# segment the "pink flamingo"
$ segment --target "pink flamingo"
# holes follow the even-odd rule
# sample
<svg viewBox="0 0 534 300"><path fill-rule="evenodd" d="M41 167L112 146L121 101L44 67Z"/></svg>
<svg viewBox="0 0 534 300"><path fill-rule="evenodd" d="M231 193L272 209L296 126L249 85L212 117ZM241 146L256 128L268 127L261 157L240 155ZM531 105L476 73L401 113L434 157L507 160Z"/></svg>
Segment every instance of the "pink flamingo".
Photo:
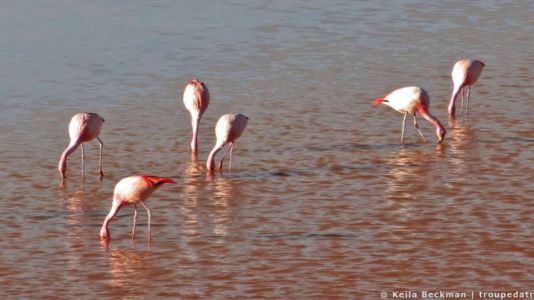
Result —
<svg viewBox="0 0 534 300"><path fill-rule="evenodd" d="M141 175L137 175L121 179L115 186L112 206L100 230L100 237L104 240L109 240L110 236L108 228L109 223L118 212L121 207L128 204L134 204L134 218L132 232L132 240L135 239L135 230L137 215L137 204L140 203L146 210L148 214L148 240L151 241L151 231L150 227L151 223L151 212L144 202L148 197L152 193L164 183L177 183L170 178L164 177Z"/></svg>
<svg viewBox="0 0 534 300"><path fill-rule="evenodd" d="M199 129L200 121L203 115L209 104L210 96L209 91L207 87L204 83L194 78L186 85L183 95L183 101L186 108L191 115L192 130L192 134L191 149L195 158L197 153L198 145L198 133Z"/></svg>
<svg viewBox="0 0 534 300"><path fill-rule="evenodd" d="M454 117L455 113L455 102L458 95L461 90L462 96L461 109L463 112L464 92L464 87L468 86L467 93L467 99L466 114L468 114L469 104L470 89L472 85L476 83L485 65L484 63L478 60L463 59L456 62L452 70L451 76L453 81L453 90L448 108L449 116Z"/></svg>
<svg viewBox="0 0 534 300"><path fill-rule="evenodd" d="M62 154L59 162L58 169L63 179L67 177L65 174L67 167L67 157L71 154L81 145L82 161L82 178L84 175L84 163L85 157L84 153L83 142L91 141L95 138L97 138L100 144L100 154L99 165L100 179L104 176L102 169L102 157L103 143L99 137L100 132L104 122L104 119L95 113L88 113L82 112L73 116L69 124L69 132L70 142L68 146Z"/></svg>
<svg viewBox="0 0 534 300"><path fill-rule="evenodd" d="M388 105L400 113L404 113L404 117L402 125L401 139L401 143L403 143L404 131L406 119L408 113L413 114L414 124L423 140L426 141L423 134L420 129L416 119L416 112L418 112L428 121L436 127L436 134L438 138L438 143L442 142L446 133L446 131L438 119L431 115L429 111L430 99L429 95L424 89L417 87L406 87L395 90L384 97L378 98L374 100L374 105L377 105L381 103Z"/></svg>
<svg viewBox="0 0 534 300"><path fill-rule="evenodd" d="M219 163L218 169L221 170L224 159L230 149L230 157L229 170L231 167L231 160L235 141L241 136L245 129L249 118L241 114L228 113L220 117L215 128L216 138L216 143L209 155L206 164L207 168L211 174L215 168L215 156L228 142L231 146L226 151Z"/></svg>

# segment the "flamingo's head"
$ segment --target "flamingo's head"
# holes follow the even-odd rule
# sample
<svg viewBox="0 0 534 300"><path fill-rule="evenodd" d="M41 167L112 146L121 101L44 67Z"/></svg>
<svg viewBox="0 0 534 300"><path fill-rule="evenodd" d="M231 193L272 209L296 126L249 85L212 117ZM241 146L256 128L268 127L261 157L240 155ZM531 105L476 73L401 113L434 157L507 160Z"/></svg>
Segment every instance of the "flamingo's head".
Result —
<svg viewBox="0 0 534 300"><path fill-rule="evenodd" d="M105 227L103 226L100 231L100 238L103 240L109 240L110 238L109 230L108 230L107 226Z"/></svg>
<svg viewBox="0 0 534 300"><path fill-rule="evenodd" d="M446 130L441 126L440 126L436 128L436 134L438 138L438 143L442 143L446 134Z"/></svg>
<svg viewBox="0 0 534 300"><path fill-rule="evenodd" d="M215 169L215 161L214 157L210 157L206 162L206 167L208 171L208 173L213 173Z"/></svg>
<svg viewBox="0 0 534 300"><path fill-rule="evenodd" d="M58 170L60 173L62 178L64 179L66 178L66 174L65 174L67 167L66 160L62 161L61 161L58 166Z"/></svg>

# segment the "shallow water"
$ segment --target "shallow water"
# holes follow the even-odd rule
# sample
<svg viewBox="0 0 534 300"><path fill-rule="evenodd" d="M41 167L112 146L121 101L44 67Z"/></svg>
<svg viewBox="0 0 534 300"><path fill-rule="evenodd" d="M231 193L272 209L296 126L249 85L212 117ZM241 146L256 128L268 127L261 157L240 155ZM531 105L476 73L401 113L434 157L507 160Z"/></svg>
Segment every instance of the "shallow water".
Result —
<svg viewBox="0 0 534 300"><path fill-rule="evenodd" d="M379 292L441 290L466 291L534 291L534 224L532 204L534 155L532 43L534 5L531 1L432 3L416 0L358 2L260 1L193 1L179 4L169 1L66 2L62 1L4 2L0 11L0 75L0 161L4 177L0 224L0 284L4 297L15 298L231 298L239 299L280 298L302 299L325 298L379 299ZM140 211L136 242L129 240L133 211L124 207L110 227L112 240L102 245L97 232L111 205L114 184L122 178L139 172L173 177L179 184L162 186L147 203L152 209L153 242L146 242L146 212ZM405 146L399 143L402 116L385 106L372 107L371 100L401 86L423 86L431 95L431 112L444 123L448 131L444 145L436 145L433 127L421 117L419 122L429 142L423 143L408 121ZM78 111L98 112L106 121L100 137L104 142L104 181L98 181L98 142L86 143L86 177L82 182L79 150L69 159L68 180L61 182L56 164L68 141L67 127L70 117ZM207 178L203 164L214 142L213 126L220 115L232 111L249 116L248 128L236 144L231 171ZM452 87L450 72L456 59L475 56L487 64L478 83L472 88L470 114L449 122L446 110ZM199 161L190 161L190 121L181 101L182 88L193 75L206 82L213 97L201 124Z"/></svg>

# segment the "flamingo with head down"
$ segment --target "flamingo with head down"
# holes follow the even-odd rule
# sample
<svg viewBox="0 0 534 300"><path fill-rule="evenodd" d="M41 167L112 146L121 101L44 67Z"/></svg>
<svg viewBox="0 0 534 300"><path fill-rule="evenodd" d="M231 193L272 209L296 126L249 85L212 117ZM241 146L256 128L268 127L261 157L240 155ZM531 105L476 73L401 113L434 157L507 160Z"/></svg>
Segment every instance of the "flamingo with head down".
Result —
<svg viewBox="0 0 534 300"><path fill-rule="evenodd" d="M100 230L100 236L102 240L110 240L110 235L108 227L110 222L123 206L133 204L134 206L134 216L132 232L132 240L135 239L135 230L137 215L137 204L139 203L146 209L148 216L148 240L151 241L151 210L145 205L144 201L157 189L164 183L177 183L169 177L163 177L143 175L137 175L124 178L116 184L114 191L112 206Z"/></svg>
<svg viewBox="0 0 534 300"><path fill-rule="evenodd" d="M189 112L191 116L192 131L191 150L193 154L193 157L195 157L198 150L198 137L199 131L200 121L209 104L210 98L210 94L208 89L206 85L202 82L195 78L193 78L187 85L184 90L183 97L183 101L186 108Z"/></svg>
<svg viewBox="0 0 534 300"><path fill-rule="evenodd" d="M437 118L429 113L430 98L428 94L424 89L417 87L405 87L393 91L385 96L375 99L373 103L377 105L381 103L389 106L399 112L404 114L404 117L402 125L401 138L401 143L403 143L406 118L408 114L413 114L414 124L423 140L426 141L422 132L421 131L416 119L416 113L418 112L428 121L436 127L436 134L438 138L438 143L442 142L446 133L445 129Z"/></svg>
<svg viewBox="0 0 534 300"><path fill-rule="evenodd" d="M229 113L220 117L216 125L215 131L216 133L216 142L207 159L206 166L209 172L212 173L215 168L215 156L226 144L230 144L218 165L218 169L221 170L223 162L229 150L230 152L230 157L229 170L231 167L231 160L235 141L241 136L245 129L249 118L239 113L237 114Z"/></svg>
<svg viewBox="0 0 534 300"><path fill-rule="evenodd" d="M58 169L63 179L66 178L67 160L68 156L72 154L81 145L82 163L82 178L84 175L84 167L85 155L83 146L83 142L91 141L95 138L97 138L100 144L99 166L100 178L104 176L102 169L102 157L103 143L99 137L100 132L104 122L104 119L95 113L80 112L73 116L69 124L69 132L70 142L68 146L62 154L58 165Z"/></svg>
<svg viewBox="0 0 534 300"><path fill-rule="evenodd" d="M467 97L466 114L468 114L469 104L469 99L471 86L475 84L484 69L485 65L482 61L478 60L466 59L462 59L455 63L451 75L453 82L453 90L449 104L448 108L449 116L454 117L455 115L455 102L457 97L460 92L462 92L461 110L463 110L464 95L465 89L463 88L467 87Z"/></svg>

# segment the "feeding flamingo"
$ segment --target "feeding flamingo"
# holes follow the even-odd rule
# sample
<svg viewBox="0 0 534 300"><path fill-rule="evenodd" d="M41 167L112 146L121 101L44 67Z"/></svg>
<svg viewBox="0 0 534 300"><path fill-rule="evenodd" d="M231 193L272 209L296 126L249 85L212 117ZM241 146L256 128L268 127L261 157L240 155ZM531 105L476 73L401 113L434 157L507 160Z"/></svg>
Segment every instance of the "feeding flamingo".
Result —
<svg viewBox="0 0 534 300"><path fill-rule="evenodd" d="M482 71L485 66L485 64L479 60L463 59L455 63L451 75L453 82L453 90L448 108L449 115L454 118L455 112L455 102L458 95L461 90L462 94L461 110L463 111L464 93L464 87L468 86L467 93L467 99L466 114L468 114L469 104L469 99L471 86L476 83Z"/></svg>
<svg viewBox="0 0 534 300"><path fill-rule="evenodd" d="M230 157L229 170L231 167L231 160L235 141L241 136L245 129L249 118L241 114L228 113L220 117L216 125L215 131L216 135L216 143L209 155L206 164L208 171L212 173L215 168L215 156L226 144L230 144L219 163L218 169L221 170L224 159L230 149Z"/></svg>
<svg viewBox="0 0 534 300"><path fill-rule="evenodd" d="M152 193L164 183L177 183L170 178L164 177L141 175L137 175L121 179L115 186L112 206L104 222L100 231L100 236L102 240L110 240L110 234L108 228L109 223L118 212L124 205L133 204L134 206L134 218L132 232L132 240L135 239L135 230L137 215L137 204L140 203L146 210L148 214L148 240L151 241L151 212L144 202L148 197Z"/></svg>
<svg viewBox="0 0 534 300"><path fill-rule="evenodd" d="M194 78L186 85L183 95L183 101L186 108L191 115L192 130L192 134L191 149L195 158L198 148L198 133L199 129L200 121L203 115L209 104L210 96L209 91L207 87L204 83L200 81Z"/></svg>
<svg viewBox="0 0 534 300"><path fill-rule="evenodd" d="M424 89L417 87L406 87L395 90L384 97L380 97L374 100L374 105L377 105L381 103L388 105L400 113L404 113L404 117L402 125L401 139L401 143L403 143L404 131L406 118L409 113L413 114L414 124L424 141L425 139L423 134L420 129L416 119L416 113L418 112L428 121L436 127L436 134L438 138L438 143L442 142L446 133L446 131L438 119L431 115L429 111L430 99L429 95Z"/></svg>
<svg viewBox="0 0 534 300"><path fill-rule="evenodd" d="M97 138L100 144L99 166L100 178L104 176L102 169L102 157L103 143L99 137L100 132L104 122L104 119L95 113L88 113L82 112L73 116L69 124L69 132L70 142L68 146L62 154L59 162L58 169L63 179L67 177L65 174L67 167L67 157L71 154L81 145L82 163L82 178L84 175L84 163L85 157L83 143Z"/></svg>

